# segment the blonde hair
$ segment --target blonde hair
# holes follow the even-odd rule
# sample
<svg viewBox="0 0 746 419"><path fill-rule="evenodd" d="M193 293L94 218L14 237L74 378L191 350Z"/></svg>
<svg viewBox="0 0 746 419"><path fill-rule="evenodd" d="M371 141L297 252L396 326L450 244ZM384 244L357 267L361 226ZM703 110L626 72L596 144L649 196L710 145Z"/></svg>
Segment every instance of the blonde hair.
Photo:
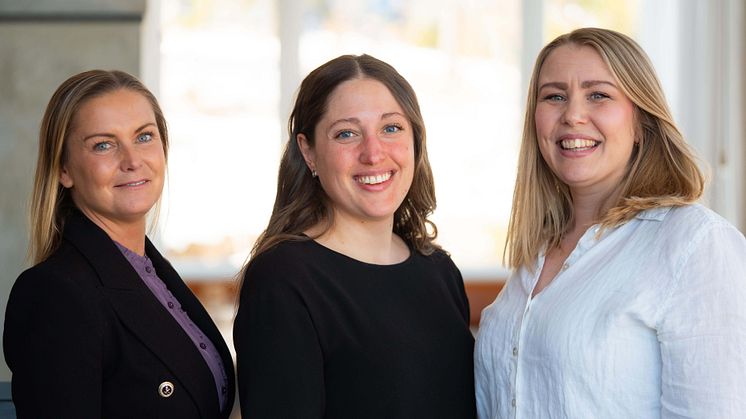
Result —
<svg viewBox="0 0 746 419"><path fill-rule="evenodd" d="M156 98L138 79L127 73L120 71L91 70L71 76L59 86L50 99L41 123L39 138L39 148L33 189L30 201L30 235L29 256L34 264L44 261L56 250L60 243L65 219L71 210L75 208L70 192L60 184L59 179L62 168L66 160L66 140L79 108L86 101L120 89L126 89L142 94L152 106L164 150L164 155L168 155L168 136L166 122Z"/></svg>
<svg viewBox="0 0 746 419"><path fill-rule="evenodd" d="M573 216L572 198L569 189L550 169L540 154L536 129L535 112L537 104L539 74L546 59L558 47L569 44L592 47L602 58L619 84L619 89L634 103L636 110L636 140L638 144L633 151L624 177L619 187L619 199L604 213L598 215L602 230L622 225L644 210L659 207L686 205L699 199L703 192L704 178L696 162L695 156L675 124L659 81L648 57L634 40L618 32L596 28L581 28L556 38L542 49L536 60L529 85L524 125L506 247L506 258L511 268L532 267L542 247L552 248L559 244Z"/></svg>

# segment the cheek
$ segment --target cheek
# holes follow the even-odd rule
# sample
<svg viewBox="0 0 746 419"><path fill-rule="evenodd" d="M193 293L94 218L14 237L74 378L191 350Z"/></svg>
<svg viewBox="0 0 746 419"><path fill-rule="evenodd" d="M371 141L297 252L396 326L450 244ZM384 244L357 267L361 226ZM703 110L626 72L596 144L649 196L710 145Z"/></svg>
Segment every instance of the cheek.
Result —
<svg viewBox="0 0 746 419"><path fill-rule="evenodd" d="M554 122L556 119L549 110L545 110L543 106L537 106L534 116L535 122L535 127L538 138L540 139L548 137L554 125Z"/></svg>

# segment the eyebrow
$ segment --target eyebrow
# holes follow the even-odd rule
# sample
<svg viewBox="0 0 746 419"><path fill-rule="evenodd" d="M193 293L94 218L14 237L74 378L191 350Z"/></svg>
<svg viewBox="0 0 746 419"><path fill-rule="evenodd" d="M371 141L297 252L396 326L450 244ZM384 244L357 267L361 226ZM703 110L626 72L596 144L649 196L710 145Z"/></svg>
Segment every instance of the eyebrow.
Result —
<svg viewBox="0 0 746 419"><path fill-rule="evenodd" d="M91 134L83 138L84 142L90 140L88 139L99 137L113 138L117 137L114 134L102 132L103 133L97 133ZM134 132L137 133L141 131L150 126L156 127L156 124L153 122L149 122L137 128Z"/></svg>
<svg viewBox="0 0 746 419"><path fill-rule="evenodd" d="M582 82L580 88L587 88L602 84L608 85L612 87L617 88L615 84L609 81L601 80L588 80ZM562 82L549 82L542 84L539 88L539 90L549 87L553 87L562 90L567 90L569 84Z"/></svg>
<svg viewBox="0 0 746 419"><path fill-rule="evenodd" d="M336 120L330 124L330 127L333 127L338 124L346 122L349 123L360 124L360 119L353 117L349 118L344 118ZM398 116L406 118L404 115L399 112L388 112L381 115L381 120L389 118L393 116Z"/></svg>

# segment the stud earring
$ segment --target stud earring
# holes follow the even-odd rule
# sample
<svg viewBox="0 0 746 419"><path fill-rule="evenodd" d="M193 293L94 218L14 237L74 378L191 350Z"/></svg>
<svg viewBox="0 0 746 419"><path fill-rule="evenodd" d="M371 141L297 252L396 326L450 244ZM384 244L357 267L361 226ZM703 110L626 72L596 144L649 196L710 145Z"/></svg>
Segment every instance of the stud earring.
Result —
<svg viewBox="0 0 746 419"><path fill-rule="evenodd" d="M311 173L311 174L313 178L317 178L318 176L317 172L316 170L312 170Z"/></svg>

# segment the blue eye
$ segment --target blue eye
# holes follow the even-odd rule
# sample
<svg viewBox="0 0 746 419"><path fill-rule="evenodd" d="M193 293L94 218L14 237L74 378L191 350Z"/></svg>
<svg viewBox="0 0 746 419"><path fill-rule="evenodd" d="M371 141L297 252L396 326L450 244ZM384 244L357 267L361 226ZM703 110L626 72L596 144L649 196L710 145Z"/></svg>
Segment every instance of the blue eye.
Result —
<svg viewBox="0 0 746 419"><path fill-rule="evenodd" d="M140 134L137 136L137 142L142 143L148 142L152 141L153 135L153 134L149 132L145 132Z"/></svg>
<svg viewBox="0 0 746 419"><path fill-rule="evenodd" d="M354 133L350 130L343 130L336 134L335 138L340 139L348 139L354 136Z"/></svg>
<svg viewBox="0 0 746 419"><path fill-rule="evenodd" d="M556 94L550 94L542 98L546 101L555 102L564 101L565 99L562 95Z"/></svg>
<svg viewBox="0 0 746 419"><path fill-rule="evenodd" d="M605 99L610 97L610 96L604 93L598 92L593 92L595 93L591 93L589 97L590 97L591 100L600 100Z"/></svg>
<svg viewBox="0 0 746 419"><path fill-rule="evenodd" d="M402 130L401 126L400 126L393 124L392 125L388 125L384 128L384 132L390 134L392 134L398 132Z"/></svg>
<svg viewBox="0 0 746 419"><path fill-rule="evenodd" d="M93 150L97 152L101 152L106 151L112 148L113 146L111 142L106 141L104 142L99 142L95 144L94 143Z"/></svg>

